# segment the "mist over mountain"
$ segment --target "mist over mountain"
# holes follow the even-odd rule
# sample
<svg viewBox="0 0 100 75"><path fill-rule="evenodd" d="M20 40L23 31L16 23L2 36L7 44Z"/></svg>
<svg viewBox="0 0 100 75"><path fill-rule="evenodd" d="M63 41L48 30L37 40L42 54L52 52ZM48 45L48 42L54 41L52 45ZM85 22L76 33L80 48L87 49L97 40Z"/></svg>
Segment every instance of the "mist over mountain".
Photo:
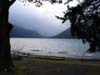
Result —
<svg viewBox="0 0 100 75"><path fill-rule="evenodd" d="M12 30L10 35L12 36L10 37L17 38L75 38L71 35L70 28L66 30L65 31L58 34L52 37L47 37L42 35L35 31L30 30L16 26L14 26L14 28Z"/></svg>
<svg viewBox="0 0 100 75"><path fill-rule="evenodd" d="M31 30L26 29L16 26L15 25L11 32L10 36L14 38L42 38L45 37L36 32Z"/></svg>

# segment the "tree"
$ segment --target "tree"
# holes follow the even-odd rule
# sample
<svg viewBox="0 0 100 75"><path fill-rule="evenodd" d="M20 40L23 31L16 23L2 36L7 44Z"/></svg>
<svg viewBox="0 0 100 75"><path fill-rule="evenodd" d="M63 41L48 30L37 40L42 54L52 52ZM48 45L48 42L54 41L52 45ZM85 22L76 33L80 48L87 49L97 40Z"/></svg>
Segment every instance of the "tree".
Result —
<svg viewBox="0 0 100 75"><path fill-rule="evenodd" d="M64 13L64 16L62 17L57 16L57 18L63 20L62 24L63 23L67 20L70 20L71 24L71 29L72 35L77 37L78 39L82 39L83 43L84 43L88 42L90 47L88 50L90 52L94 52L98 50L99 52L100 48L100 0L94 0L96 1L92 0L82 0L84 1L80 3L80 1L81 0L77 0L79 3L76 7L70 7L68 4L70 1L74 1L73 0L69 0L66 2L68 10L68 11Z"/></svg>
<svg viewBox="0 0 100 75"><path fill-rule="evenodd" d="M9 69L13 66L11 59L10 48L10 35L9 35L12 28L12 25L8 23L8 12L10 5L15 1L13 0L9 2L9 0L0 0L0 71L7 71Z"/></svg>

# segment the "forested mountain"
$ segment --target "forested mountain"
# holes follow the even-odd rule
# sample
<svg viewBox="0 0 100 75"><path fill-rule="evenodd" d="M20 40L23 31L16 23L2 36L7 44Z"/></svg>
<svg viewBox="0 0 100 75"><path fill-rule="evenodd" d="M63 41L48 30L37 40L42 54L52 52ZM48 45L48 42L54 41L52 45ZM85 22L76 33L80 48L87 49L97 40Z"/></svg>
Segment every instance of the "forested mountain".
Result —
<svg viewBox="0 0 100 75"><path fill-rule="evenodd" d="M12 29L10 36L11 34L11 37L18 38L43 38L45 36L43 36L38 33L34 31L25 29L17 26L13 26L15 27Z"/></svg>
<svg viewBox="0 0 100 75"><path fill-rule="evenodd" d="M54 38L66 38L71 39L76 38L72 36L70 30L70 28L68 28L68 29L60 33L53 37Z"/></svg>
<svg viewBox="0 0 100 75"><path fill-rule="evenodd" d="M11 37L16 38L48 38L44 36L35 31L30 30L26 29L16 26L15 25L11 32ZM70 32L70 28L66 30L65 31L58 34L52 37L49 38L73 38L73 37Z"/></svg>

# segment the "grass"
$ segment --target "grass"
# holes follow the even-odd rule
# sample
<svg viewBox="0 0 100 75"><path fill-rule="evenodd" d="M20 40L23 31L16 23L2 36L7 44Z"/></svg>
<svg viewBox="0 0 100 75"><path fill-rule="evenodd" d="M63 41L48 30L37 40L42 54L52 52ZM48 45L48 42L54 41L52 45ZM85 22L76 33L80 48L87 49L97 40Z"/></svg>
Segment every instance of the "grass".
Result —
<svg viewBox="0 0 100 75"><path fill-rule="evenodd" d="M94 61L90 60L92 61L86 60L88 61L84 60L66 59L59 58L61 59L57 58L50 58L46 57L48 58L42 57L44 58L40 57L23 57L22 60L15 60L13 61L15 65L15 75L100 75L100 61Z"/></svg>

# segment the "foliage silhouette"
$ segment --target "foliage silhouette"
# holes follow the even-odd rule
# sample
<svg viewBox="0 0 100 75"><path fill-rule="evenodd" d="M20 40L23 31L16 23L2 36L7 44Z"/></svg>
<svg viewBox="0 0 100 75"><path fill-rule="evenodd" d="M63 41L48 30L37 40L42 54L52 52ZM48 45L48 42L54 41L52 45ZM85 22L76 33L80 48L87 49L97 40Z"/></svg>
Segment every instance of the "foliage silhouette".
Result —
<svg viewBox="0 0 100 75"><path fill-rule="evenodd" d="M83 43L86 44L84 43L88 42L90 47L88 50L89 52L93 52L98 51L100 50L100 0L94 0L96 1L92 0L82 0L84 1L80 3L75 7L70 7L68 4L70 1L74 1L73 0L69 0L66 2L68 10L68 11L64 13L64 16L62 17L57 16L57 18L63 20L62 24L63 23L67 20L70 20L71 24L71 29L72 35L77 37L78 39L82 39ZM81 2L79 0L77 1Z"/></svg>

